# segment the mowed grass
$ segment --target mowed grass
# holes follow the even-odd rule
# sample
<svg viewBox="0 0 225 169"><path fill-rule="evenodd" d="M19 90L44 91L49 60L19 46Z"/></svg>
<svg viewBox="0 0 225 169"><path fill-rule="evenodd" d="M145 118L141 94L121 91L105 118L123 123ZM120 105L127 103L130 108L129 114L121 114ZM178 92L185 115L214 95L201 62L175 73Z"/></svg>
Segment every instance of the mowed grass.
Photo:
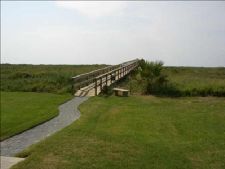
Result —
<svg viewBox="0 0 225 169"><path fill-rule="evenodd" d="M152 168L157 169L225 169L225 98L205 97L167 98L162 98L150 96L133 96L125 98L112 96L108 97L95 97L91 98L80 106L82 114L80 119L61 131L41 142L33 146L18 155L23 157L28 156L26 160L13 167L13 169L77 169L123 169L127 168L134 169L148 169Z"/></svg>
<svg viewBox="0 0 225 169"><path fill-rule="evenodd" d="M9 137L28 129L36 125L52 118L58 114L58 106L67 100L72 97L69 95L61 95L45 93L20 92L1 92L1 140Z"/></svg>

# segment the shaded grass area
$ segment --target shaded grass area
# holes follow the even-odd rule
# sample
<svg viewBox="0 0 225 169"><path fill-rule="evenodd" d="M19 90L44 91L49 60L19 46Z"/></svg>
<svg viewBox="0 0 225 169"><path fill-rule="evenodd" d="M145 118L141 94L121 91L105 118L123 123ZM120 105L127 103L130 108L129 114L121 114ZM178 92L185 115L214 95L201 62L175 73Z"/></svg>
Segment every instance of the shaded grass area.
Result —
<svg viewBox="0 0 225 169"><path fill-rule="evenodd" d="M1 64L1 91L15 91L38 92L61 93L72 93L72 81L71 77L105 67L107 65L27 65Z"/></svg>
<svg viewBox="0 0 225 169"><path fill-rule="evenodd" d="M19 155L23 157L28 156L26 160L13 167L13 169L26 169L30 168L35 169L62 169L72 169L80 168L89 169L97 168L95 169L115 168L119 169L130 168L135 169L139 168L146 169L152 168L163 169L187 168L200 169L205 169L214 168L221 169L225 167L225 137L224 133L225 129L225 98L220 98L208 97L164 98L149 96L135 96L124 98L111 96L109 97L93 97L79 107L82 113L80 119L71 125L38 144L34 145Z"/></svg>
<svg viewBox="0 0 225 169"><path fill-rule="evenodd" d="M211 68L189 67L164 67L162 73L167 76L168 81L166 85L156 87L155 91L151 93L155 95L178 96L225 96L225 68ZM130 79L127 77L119 86L125 88L130 89L133 94L145 94L146 87L146 83L141 77L138 71L137 71L132 74Z"/></svg>
<svg viewBox="0 0 225 169"><path fill-rule="evenodd" d="M19 92L1 92L1 140L5 139L16 134L35 126L58 115L58 106L67 100L71 98L71 95L67 94L68 95L61 95L46 93Z"/></svg>

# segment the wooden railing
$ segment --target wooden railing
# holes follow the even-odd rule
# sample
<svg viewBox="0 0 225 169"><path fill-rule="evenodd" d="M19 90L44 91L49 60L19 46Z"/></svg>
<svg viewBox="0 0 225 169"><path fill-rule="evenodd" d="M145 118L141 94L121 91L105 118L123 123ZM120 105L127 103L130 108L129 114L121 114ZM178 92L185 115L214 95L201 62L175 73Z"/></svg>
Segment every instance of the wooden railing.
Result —
<svg viewBox="0 0 225 169"><path fill-rule="evenodd" d="M82 74L74 77L72 77L73 81L73 91L75 94L75 91L79 90L84 87L85 87L85 90L88 90L95 89L95 95L99 94L98 93L98 89L100 86L100 93L105 85L106 86L107 86L122 78L123 77L128 74L138 66L139 60L137 59L130 61L122 63L122 64L110 66L87 73Z"/></svg>

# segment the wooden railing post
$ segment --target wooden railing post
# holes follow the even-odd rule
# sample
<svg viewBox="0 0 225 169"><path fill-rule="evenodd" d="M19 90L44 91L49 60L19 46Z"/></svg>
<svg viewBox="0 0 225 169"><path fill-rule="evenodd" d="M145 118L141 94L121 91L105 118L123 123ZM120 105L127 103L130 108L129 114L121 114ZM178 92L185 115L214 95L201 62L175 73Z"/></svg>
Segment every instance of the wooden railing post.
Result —
<svg viewBox="0 0 225 169"><path fill-rule="evenodd" d="M122 72L120 67L120 79L121 77L121 72Z"/></svg>
<svg viewBox="0 0 225 169"><path fill-rule="evenodd" d="M102 90L102 76L100 79L100 93Z"/></svg>
<svg viewBox="0 0 225 169"><path fill-rule="evenodd" d="M97 96L97 79L95 79L95 96Z"/></svg>
<svg viewBox="0 0 225 169"><path fill-rule="evenodd" d="M74 81L73 82L72 89L70 89L74 92L86 86L91 90L94 89L95 95L99 94L98 93L98 87L100 84L100 88L99 90L103 91L103 87L106 83L106 87L107 86L113 83L118 80L127 75L132 71L137 68L138 64L138 60L133 60L131 61L125 62L121 64L113 66L110 66L105 68L92 71L93 72L86 73L73 77ZM108 76L111 77L110 79L108 79ZM112 79L112 74L113 74L113 78Z"/></svg>
<svg viewBox="0 0 225 169"><path fill-rule="evenodd" d="M124 67L122 67L122 78L124 75Z"/></svg>

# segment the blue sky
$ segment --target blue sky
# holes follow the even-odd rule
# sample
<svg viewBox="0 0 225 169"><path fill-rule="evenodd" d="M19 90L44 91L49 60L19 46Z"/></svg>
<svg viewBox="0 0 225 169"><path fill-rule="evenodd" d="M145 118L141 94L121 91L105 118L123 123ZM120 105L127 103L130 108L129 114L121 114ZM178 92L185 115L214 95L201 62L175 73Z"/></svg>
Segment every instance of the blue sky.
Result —
<svg viewBox="0 0 225 169"><path fill-rule="evenodd" d="M5 1L1 1L1 63L54 64L99 64L103 63L110 64L115 64L132 59L139 58L143 58L151 61L162 60L166 65L175 66L225 66L225 2L199 1L188 2L180 1L149 2L145 1L141 2L135 1L112 1L96 2L46 1L15 1L9 2Z"/></svg>

